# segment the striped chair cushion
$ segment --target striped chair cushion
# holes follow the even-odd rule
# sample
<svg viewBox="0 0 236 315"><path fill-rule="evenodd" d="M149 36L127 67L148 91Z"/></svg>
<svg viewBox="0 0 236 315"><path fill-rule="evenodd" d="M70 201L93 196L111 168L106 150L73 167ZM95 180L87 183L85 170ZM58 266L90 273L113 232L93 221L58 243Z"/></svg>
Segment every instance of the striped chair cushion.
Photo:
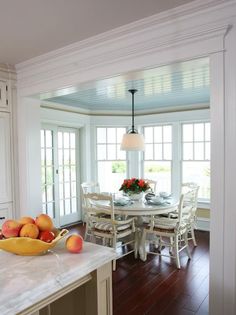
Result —
<svg viewBox="0 0 236 315"><path fill-rule="evenodd" d="M113 230L113 225L109 223L103 222L100 222L96 223L94 227L96 230L107 231L109 232ZM123 231L130 228L130 224L126 224L122 225L119 225L115 226L117 227L117 231Z"/></svg>

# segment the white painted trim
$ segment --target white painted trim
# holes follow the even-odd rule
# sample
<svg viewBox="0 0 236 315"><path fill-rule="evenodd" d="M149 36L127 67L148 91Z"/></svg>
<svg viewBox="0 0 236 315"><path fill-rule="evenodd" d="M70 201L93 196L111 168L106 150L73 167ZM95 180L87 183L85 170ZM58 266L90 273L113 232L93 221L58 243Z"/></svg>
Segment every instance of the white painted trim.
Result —
<svg viewBox="0 0 236 315"><path fill-rule="evenodd" d="M230 21L224 20L224 16L231 14L235 7L235 1L206 1L195 1L191 5L178 7L177 11L169 11L164 14L142 20L122 27L122 30L117 29L98 36L55 51L28 61L17 65L18 83L20 90L21 96L51 91L60 88L66 88L96 79L103 73L105 77L113 76L125 72L146 68L152 68L156 65L162 65L170 63L174 61L186 60L207 55L214 52L223 50L223 45L222 38L229 26ZM206 7L206 2L210 5L206 11L201 10ZM176 22L178 26L178 31L176 31ZM192 50L194 45L194 57ZM177 51L173 56L173 50ZM157 54L160 56L157 60Z"/></svg>
<svg viewBox="0 0 236 315"><path fill-rule="evenodd" d="M201 217L198 217L197 220L196 224L197 228L197 230L206 231L210 231L210 219Z"/></svg>

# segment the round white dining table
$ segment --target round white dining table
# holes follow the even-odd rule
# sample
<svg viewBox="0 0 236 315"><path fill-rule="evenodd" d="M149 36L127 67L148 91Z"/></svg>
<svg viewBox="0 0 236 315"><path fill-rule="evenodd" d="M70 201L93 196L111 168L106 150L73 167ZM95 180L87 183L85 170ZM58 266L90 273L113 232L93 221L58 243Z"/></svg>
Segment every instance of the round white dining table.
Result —
<svg viewBox="0 0 236 315"><path fill-rule="evenodd" d="M177 209L178 205L178 202L174 201L168 201L169 203L162 204L158 205L152 204L147 204L146 202L142 201L135 201L130 204L122 206L115 205L114 208L116 214L124 215L139 216L150 216L168 213Z"/></svg>

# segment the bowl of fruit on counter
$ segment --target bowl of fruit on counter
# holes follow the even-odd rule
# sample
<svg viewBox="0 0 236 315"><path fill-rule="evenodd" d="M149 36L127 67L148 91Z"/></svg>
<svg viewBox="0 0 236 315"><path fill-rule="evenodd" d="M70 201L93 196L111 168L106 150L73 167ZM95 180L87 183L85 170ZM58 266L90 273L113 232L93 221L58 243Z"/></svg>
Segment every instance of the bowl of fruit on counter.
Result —
<svg viewBox="0 0 236 315"><path fill-rule="evenodd" d="M54 227L52 219L46 214L39 214L35 219L31 217L23 217L18 220L11 219L7 220L3 223L2 228L0 232L0 249L9 252L19 255L26 256L31 256L43 254L56 245L69 231L65 229L59 230Z"/></svg>

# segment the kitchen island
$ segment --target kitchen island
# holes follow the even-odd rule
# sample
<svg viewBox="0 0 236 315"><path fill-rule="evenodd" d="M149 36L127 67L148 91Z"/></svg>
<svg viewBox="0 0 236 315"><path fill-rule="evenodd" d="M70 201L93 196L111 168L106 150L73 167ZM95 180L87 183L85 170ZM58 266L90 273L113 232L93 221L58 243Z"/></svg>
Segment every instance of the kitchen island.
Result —
<svg viewBox="0 0 236 315"><path fill-rule="evenodd" d="M112 276L111 261L117 256L113 249L90 243L84 241L84 247L82 252L78 254L71 254L65 248L64 239L55 248L44 255L38 256L19 256L0 250L0 264L1 268L0 277L0 315L26 315L30 314L35 315L112 315Z"/></svg>

